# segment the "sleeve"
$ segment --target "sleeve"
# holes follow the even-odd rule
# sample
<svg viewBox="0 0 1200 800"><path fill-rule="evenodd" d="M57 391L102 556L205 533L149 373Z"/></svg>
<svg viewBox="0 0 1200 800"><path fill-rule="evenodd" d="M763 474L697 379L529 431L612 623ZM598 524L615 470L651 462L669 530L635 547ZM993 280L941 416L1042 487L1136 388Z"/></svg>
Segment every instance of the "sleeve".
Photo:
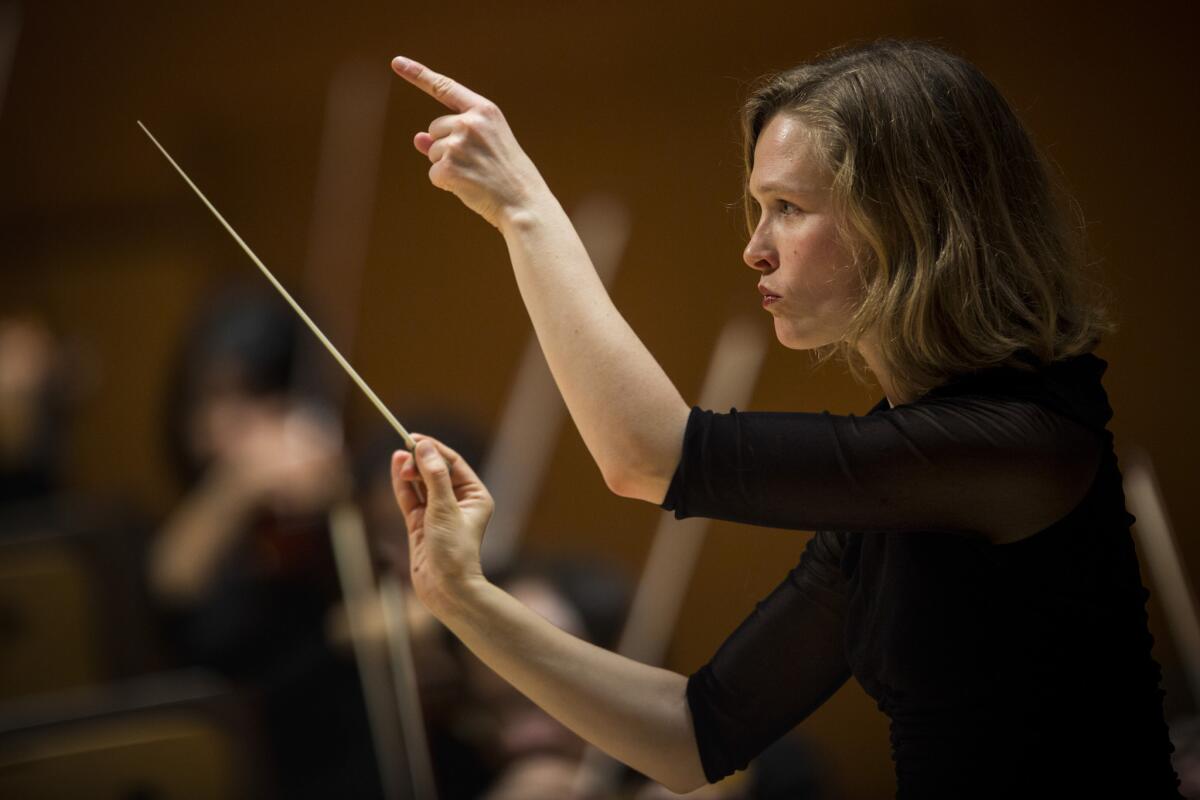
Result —
<svg viewBox="0 0 1200 800"><path fill-rule="evenodd" d="M688 418L681 457L662 506L679 518L698 516L797 530L901 531L908 530L983 533L1038 532L1069 512L1084 496L1097 471L1102 453L1101 437L1083 425L1030 400L976 396L956 396L892 408L877 407L865 416L794 412L714 413L694 406Z"/></svg>
<svg viewBox="0 0 1200 800"><path fill-rule="evenodd" d="M797 567L764 599L719 648L710 661L689 677L686 694L701 762L708 782L715 782L737 770L744 769L755 756L802 721L840 687L850 676L844 645L845 582L840 564L845 534L818 532L807 546Z"/></svg>

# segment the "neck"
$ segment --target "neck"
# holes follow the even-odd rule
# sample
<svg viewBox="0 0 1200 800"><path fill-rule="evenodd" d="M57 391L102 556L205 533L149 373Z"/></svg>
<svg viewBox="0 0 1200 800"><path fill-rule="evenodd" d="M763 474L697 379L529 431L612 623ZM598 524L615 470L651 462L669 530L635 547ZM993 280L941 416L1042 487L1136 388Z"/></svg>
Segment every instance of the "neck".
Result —
<svg viewBox="0 0 1200 800"><path fill-rule="evenodd" d="M858 349L866 362L868 367L886 395L891 407L907 402L905 398L901 397L893 382L882 357L873 335L860 341Z"/></svg>

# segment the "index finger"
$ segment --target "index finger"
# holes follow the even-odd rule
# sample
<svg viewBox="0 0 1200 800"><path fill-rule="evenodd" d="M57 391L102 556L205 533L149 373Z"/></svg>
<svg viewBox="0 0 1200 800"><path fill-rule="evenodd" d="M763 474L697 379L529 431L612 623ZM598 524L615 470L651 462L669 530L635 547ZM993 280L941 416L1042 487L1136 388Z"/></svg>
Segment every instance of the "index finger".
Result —
<svg viewBox="0 0 1200 800"><path fill-rule="evenodd" d="M398 451L393 454L391 468L392 488L399 506L406 518L406 524L409 524L408 517L417 509L425 505L423 498L419 495L415 485L409 480L402 476L401 471L405 460L412 457L405 451Z"/></svg>
<svg viewBox="0 0 1200 800"><path fill-rule="evenodd" d="M456 112L462 112L487 102L487 99L444 75L438 73L413 60L398 55L391 61L393 70L411 83Z"/></svg>
<svg viewBox="0 0 1200 800"><path fill-rule="evenodd" d="M434 443L446 462L449 470L452 485L457 488L467 484L483 484L470 464L456 451L444 443L431 436L414 432L412 437L418 441L426 439Z"/></svg>

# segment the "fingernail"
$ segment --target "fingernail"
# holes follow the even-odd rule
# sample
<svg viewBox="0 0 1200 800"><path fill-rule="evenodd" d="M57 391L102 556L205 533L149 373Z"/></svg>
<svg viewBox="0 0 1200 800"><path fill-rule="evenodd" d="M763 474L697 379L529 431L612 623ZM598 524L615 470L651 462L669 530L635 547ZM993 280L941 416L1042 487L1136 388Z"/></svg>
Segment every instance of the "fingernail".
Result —
<svg viewBox="0 0 1200 800"><path fill-rule="evenodd" d="M427 463L436 463L439 455L435 446L431 443L427 441L419 441L416 446L415 451L420 458Z"/></svg>
<svg viewBox="0 0 1200 800"><path fill-rule="evenodd" d="M392 64L396 69L406 69L411 62L407 59L401 56L393 57Z"/></svg>

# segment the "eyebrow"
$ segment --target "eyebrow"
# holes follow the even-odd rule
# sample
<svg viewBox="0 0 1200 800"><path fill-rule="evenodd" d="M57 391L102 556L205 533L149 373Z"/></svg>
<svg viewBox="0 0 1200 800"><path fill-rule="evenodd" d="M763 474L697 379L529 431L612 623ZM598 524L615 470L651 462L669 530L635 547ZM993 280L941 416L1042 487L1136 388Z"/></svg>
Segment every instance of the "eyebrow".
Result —
<svg viewBox="0 0 1200 800"><path fill-rule="evenodd" d="M771 194L804 195L811 196L821 193L818 189L805 185L799 185L778 181L769 181L761 184L756 187L752 184L748 184L747 189L752 196L756 194Z"/></svg>

